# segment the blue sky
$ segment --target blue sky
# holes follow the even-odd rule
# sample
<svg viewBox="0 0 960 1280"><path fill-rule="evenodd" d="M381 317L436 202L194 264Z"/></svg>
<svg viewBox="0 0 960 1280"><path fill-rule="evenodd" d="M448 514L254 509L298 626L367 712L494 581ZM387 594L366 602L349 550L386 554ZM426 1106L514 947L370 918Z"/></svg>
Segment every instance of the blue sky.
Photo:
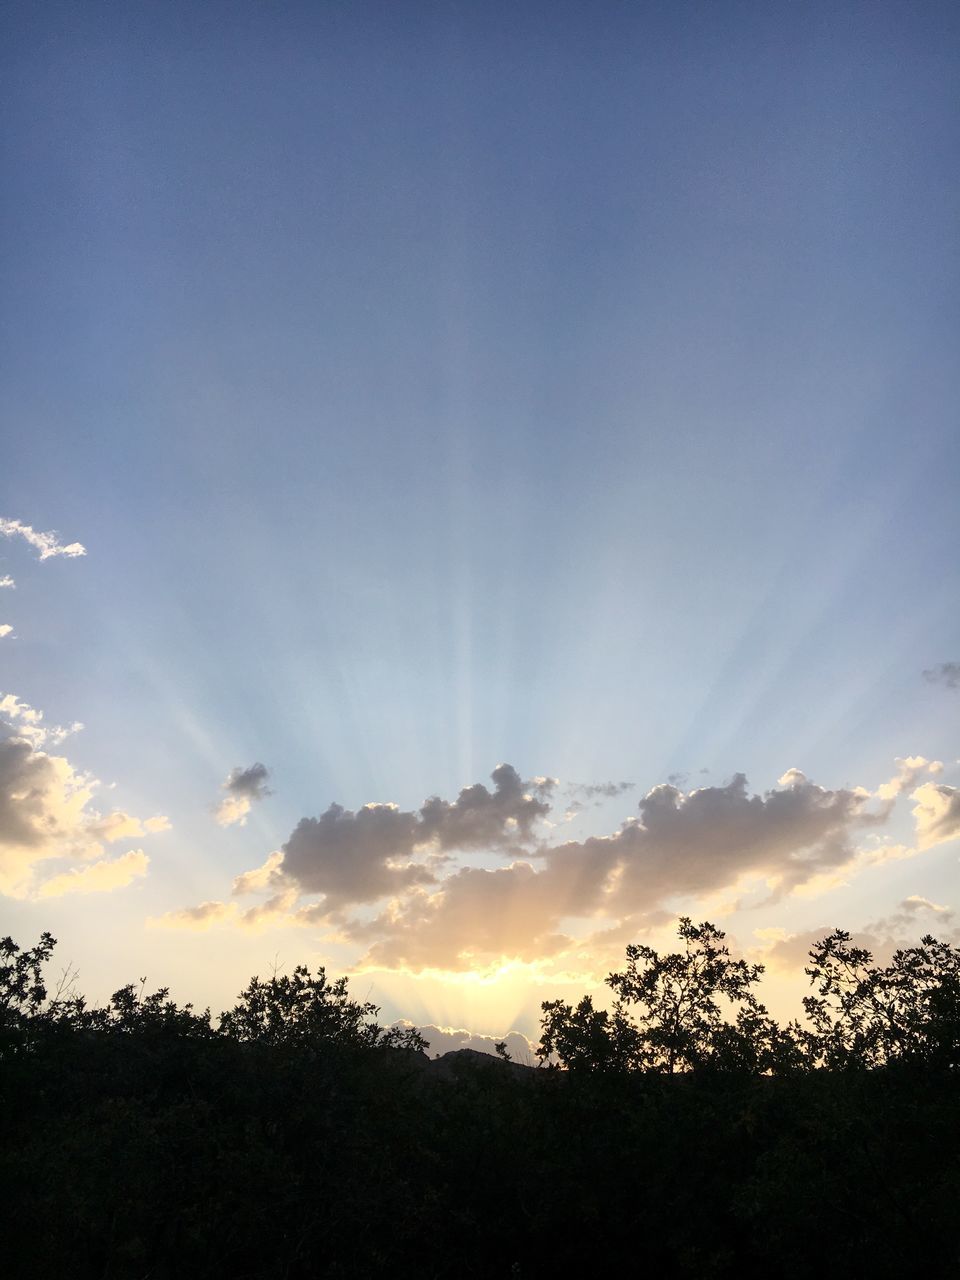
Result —
<svg viewBox="0 0 960 1280"><path fill-rule="evenodd" d="M508 760L524 779L558 777L538 846L613 832L657 784L722 789L739 772L762 794L792 767L828 790L881 787L905 756L944 763L909 786L957 787L958 690L921 674L960 658L957 384L957 10L951 5L286 5L10 6L3 50L2 350L0 515L83 544L87 555L45 559L16 532L0 542L1 595L0 691L45 712L45 723L85 725L55 750L101 781L89 811L167 816L171 830L143 835L149 871L111 892L38 896L39 879L2 900L22 939L52 925L93 986L118 984L140 963L180 993L221 1004L276 953L345 968L362 964L363 945L336 924L240 926L231 915L198 932L145 923L199 902L231 901L231 880L283 846L301 818L386 800L413 814L429 794L450 799ZM915 856L851 871L847 887L727 914L739 946L755 946L757 928L797 935L826 922L867 929L912 896L952 909L958 845L944 839ZM497 984L478 1012L458 979L411 977L409 959L371 977L390 1011L497 1033ZM535 1026L539 982L591 971L566 953L544 973L506 948L474 956L476 973L515 963L502 1016ZM270 791L227 828L213 818L231 769L266 764ZM436 870L434 911L456 867L545 866L551 855L494 843ZM623 781L634 787L564 821L570 784ZM913 848L919 841L906 789L876 838ZM45 853L43 875L100 857L66 844ZM649 901L650 912L719 906L694 892ZM632 908L624 928L663 928ZM356 906L361 919L387 910L383 901Z"/></svg>

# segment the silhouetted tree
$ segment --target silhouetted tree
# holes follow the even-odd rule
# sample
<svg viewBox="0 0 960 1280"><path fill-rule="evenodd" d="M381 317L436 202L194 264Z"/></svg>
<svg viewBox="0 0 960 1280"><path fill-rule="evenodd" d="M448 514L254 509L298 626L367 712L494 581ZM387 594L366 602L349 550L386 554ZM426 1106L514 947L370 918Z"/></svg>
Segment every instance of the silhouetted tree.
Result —
<svg viewBox="0 0 960 1280"><path fill-rule="evenodd" d="M297 966L291 975L276 975L265 981L255 976L232 1009L220 1016L220 1033L237 1040L305 1048L322 1046L403 1048L421 1050L427 1045L415 1028L382 1028L375 1022L380 1009L374 1003L357 1003L349 998L347 978L329 982L322 966L313 975L306 966Z"/></svg>
<svg viewBox="0 0 960 1280"><path fill-rule="evenodd" d="M805 997L804 1006L814 1030L816 1059L828 1067L875 1067L898 1062L941 1068L956 1068L960 1063L960 949L926 935L916 947L896 950L888 967L875 966L870 951L851 945L851 934L839 929L814 945L806 972L817 987L817 995Z"/></svg>
<svg viewBox="0 0 960 1280"><path fill-rule="evenodd" d="M560 1001L544 1003L539 1055L543 1061L555 1058L568 1069L641 1069L669 1073L707 1067L754 1072L766 1072L798 1065L802 1057L793 1028L781 1029L753 993L764 967L732 959L721 931L707 921L695 926L688 917L682 917L677 930L685 950L664 955L645 945L628 945L626 969L605 979L618 998L610 1012L595 1009L591 997L585 996L575 1008ZM737 1010L734 1022L725 1017L720 1001Z"/></svg>
<svg viewBox="0 0 960 1280"><path fill-rule="evenodd" d="M40 1013L47 998L47 990L41 970L52 954L56 941L49 932L44 932L35 948L22 949L8 935L0 939L0 1054L24 1047L31 1024Z"/></svg>

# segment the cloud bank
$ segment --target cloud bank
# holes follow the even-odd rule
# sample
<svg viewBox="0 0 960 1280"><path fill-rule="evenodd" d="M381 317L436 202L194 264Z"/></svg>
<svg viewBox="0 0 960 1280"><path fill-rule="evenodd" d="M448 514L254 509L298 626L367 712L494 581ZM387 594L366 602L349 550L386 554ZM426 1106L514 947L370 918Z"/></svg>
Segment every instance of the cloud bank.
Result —
<svg viewBox="0 0 960 1280"><path fill-rule="evenodd" d="M775 788L753 794L743 773L719 784L684 790L671 782L655 786L640 798L635 814L609 833L558 843L549 817L556 779L524 779L511 764L501 764L491 773L492 787L477 783L462 789L453 801L431 795L417 810L373 802L353 811L334 802L318 817L302 817L283 846L233 882L233 901L211 901L170 914L159 922L174 927L309 925L359 949L360 967L446 972L492 968L511 962L589 965L591 957L699 902L768 904L789 895L819 895L881 864L908 857L960 835L960 795L937 777L943 766L920 755L898 758L895 776L875 788L819 786L797 769L786 770ZM883 831L902 795L912 798L917 845L894 843ZM620 784L598 784L605 795L620 794ZM262 899L241 909L244 896Z"/></svg>

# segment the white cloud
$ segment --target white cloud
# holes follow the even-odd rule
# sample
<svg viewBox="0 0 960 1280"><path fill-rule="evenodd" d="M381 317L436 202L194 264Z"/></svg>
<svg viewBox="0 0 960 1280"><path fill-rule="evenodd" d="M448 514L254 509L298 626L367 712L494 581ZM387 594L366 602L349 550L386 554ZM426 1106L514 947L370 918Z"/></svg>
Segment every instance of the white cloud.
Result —
<svg viewBox="0 0 960 1280"><path fill-rule="evenodd" d="M66 892L105 890L129 882L122 877L143 872L132 868L147 866L129 854L118 860L103 862L104 845L133 836L139 837L168 829L170 823L160 815L142 821L118 809L104 816L92 806L99 782L89 774L77 771L66 757L47 753L42 747L61 740L70 730L43 727L42 713L8 694L0 701L8 736L0 736L0 893L20 899ZM72 880L70 868L59 867L45 882L42 873L47 864L66 861L79 865L86 874L82 880ZM44 889L51 882L55 889Z"/></svg>
<svg viewBox="0 0 960 1280"><path fill-rule="evenodd" d="M0 578L0 588L8 588L12 589L15 588L15 581L10 575L6 575Z"/></svg>
<svg viewBox="0 0 960 1280"><path fill-rule="evenodd" d="M960 837L960 789L946 784L927 782L912 792L911 799L918 802L912 812L915 819L918 845L922 850Z"/></svg>
<svg viewBox="0 0 960 1280"><path fill-rule="evenodd" d="M0 695L0 726L12 730L14 736L25 739L35 747L54 745L59 745L67 737L83 729L82 723L76 722L69 726L43 726L43 712L20 700L13 694Z"/></svg>
<svg viewBox="0 0 960 1280"><path fill-rule="evenodd" d="M278 850L271 853L264 864L259 868L246 872L235 878L233 885L233 895L242 896L272 887L281 886L285 878L281 870L284 856L282 851Z"/></svg>
<svg viewBox="0 0 960 1280"><path fill-rule="evenodd" d="M920 755L896 758L897 774L891 779L877 788L875 795L880 799L893 800L902 793L914 786L919 778L925 773L936 776L943 772L944 766L941 761L928 759Z"/></svg>
<svg viewBox="0 0 960 1280"><path fill-rule="evenodd" d="M154 834L169 830L171 825L167 817L160 814L142 821L118 809L103 817L91 821L88 828L89 833L93 838L111 843L128 838L140 838L147 834Z"/></svg>
<svg viewBox="0 0 960 1280"><path fill-rule="evenodd" d="M4 638L12 633L13 629L12 624L0 624L0 638Z"/></svg>
<svg viewBox="0 0 960 1280"><path fill-rule="evenodd" d="M55 532L40 532L18 520L0 517L0 535L8 537L19 536L40 553L39 557L41 561L54 557L61 556L70 558L86 555L86 550L78 541L65 545L60 542Z"/></svg>

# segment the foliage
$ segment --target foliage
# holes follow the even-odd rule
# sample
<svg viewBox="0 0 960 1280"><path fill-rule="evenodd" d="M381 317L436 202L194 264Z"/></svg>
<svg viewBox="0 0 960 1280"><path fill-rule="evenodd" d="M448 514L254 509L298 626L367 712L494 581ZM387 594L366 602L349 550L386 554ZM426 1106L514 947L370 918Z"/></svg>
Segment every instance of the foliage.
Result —
<svg viewBox="0 0 960 1280"><path fill-rule="evenodd" d="M960 1105L956 1074L956 951L927 938L882 969L840 937L817 945L810 960L820 1002L812 1029L778 1028L754 996L758 970L729 958L717 930L684 922L684 949L675 957L633 948L613 987L620 1009L554 1002L545 1008L545 1045L569 1070L540 1070L459 1054L453 1070L435 1071L412 1037L377 1028L375 1006L351 1000L345 983L305 969L250 984L219 1023L139 984L121 988L103 1008L92 1008L67 984L49 998L43 973L54 939L22 951L7 939L0 946L0 1202L15 1227L0 1244L4 1274L14 1280L53 1275L112 1280L235 1277L248 1280L418 1276L430 1280L604 1274L636 1269L639 1241L646 1270L676 1277L807 1276L823 1267L825 1239L834 1271L891 1280L913 1274L954 1276L960 1264L955 1218L960 1186Z"/></svg>
<svg viewBox="0 0 960 1280"><path fill-rule="evenodd" d="M644 1070L668 1073L709 1068L759 1073L796 1067L803 1057L794 1028L780 1029L753 993L764 967L732 959L721 931L707 921L695 926L688 917L682 917L677 931L685 950L662 956L646 945L628 945L625 971L610 974L606 981L618 997L611 1011L595 1010L591 996L585 996L575 1008L560 1001L545 1003L539 1054L542 1060L554 1059L570 1070ZM721 1003L736 1012L734 1022L725 1017Z"/></svg>
<svg viewBox="0 0 960 1280"><path fill-rule="evenodd" d="M0 1029L13 1028L38 1013L47 998L47 991L40 969L51 957L56 941L50 933L44 931L39 942L34 948L23 950L8 936L0 938Z"/></svg>
<svg viewBox="0 0 960 1280"><path fill-rule="evenodd" d="M817 987L817 995L805 997L804 1005L815 1034L818 1060L830 1067L875 1067L896 1062L951 1070L960 1066L960 949L926 935L916 947L896 950L888 967L873 967L871 952L851 945L850 934L838 929L811 948L810 965L805 971Z"/></svg>
<svg viewBox="0 0 960 1280"><path fill-rule="evenodd" d="M323 966L313 975L306 966L297 966L291 975L275 975L267 981L254 977L232 1010L222 1013L220 1020L220 1033L237 1040L276 1046L315 1048L324 1044L345 1047L381 1047L423 1050L427 1045L415 1028L384 1030L374 1021L380 1009L372 1003L359 1003L349 999L345 977L329 983Z"/></svg>

